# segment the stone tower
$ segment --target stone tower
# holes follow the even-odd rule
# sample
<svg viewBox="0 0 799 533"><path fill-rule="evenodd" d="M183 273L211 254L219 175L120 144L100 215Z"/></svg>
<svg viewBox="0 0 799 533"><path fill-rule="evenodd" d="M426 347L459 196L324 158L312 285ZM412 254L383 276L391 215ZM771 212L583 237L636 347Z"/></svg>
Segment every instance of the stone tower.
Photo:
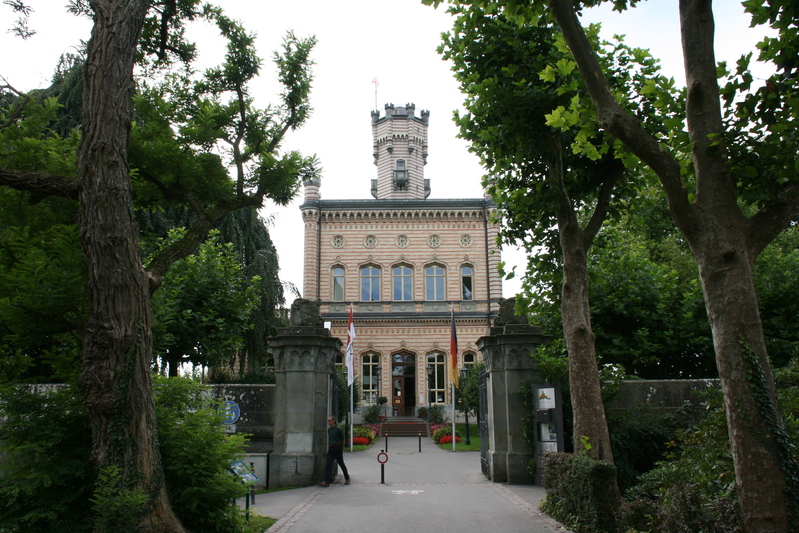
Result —
<svg viewBox="0 0 799 533"><path fill-rule="evenodd" d="M375 199L420 200L427 198L430 193L429 179L424 179L424 167L428 153L428 136L427 132L429 116L429 111L421 111L421 117L415 116L415 104L407 104L403 107L396 107L392 104L385 104L385 115L381 117L379 111L372 111L373 154L374 163L377 167L377 179L372 180L371 194Z"/></svg>

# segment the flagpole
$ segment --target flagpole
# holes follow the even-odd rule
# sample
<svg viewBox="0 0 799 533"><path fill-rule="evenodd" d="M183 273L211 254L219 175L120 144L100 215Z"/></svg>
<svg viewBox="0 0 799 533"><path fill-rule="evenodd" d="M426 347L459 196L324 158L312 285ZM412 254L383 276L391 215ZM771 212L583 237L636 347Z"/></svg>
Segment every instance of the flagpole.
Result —
<svg viewBox="0 0 799 533"><path fill-rule="evenodd" d="M452 409L452 448L453 452L456 451L456 429L455 414L456 416L455 409L455 384L456 383L452 382L452 400L453 404Z"/></svg>
<svg viewBox="0 0 799 533"><path fill-rule="evenodd" d="M456 450L456 413L455 409L456 399L456 385L455 385L457 377L457 337L454 313L454 304L451 303L451 337L450 354L451 358L450 369L452 388L452 449L454 453Z"/></svg>
<svg viewBox="0 0 799 533"><path fill-rule="evenodd" d="M355 334L354 327L353 312L354 306L351 301L351 306L348 324L348 343L346 357L346 363L348 371L348 382L350 390L349 420L350 422L350 451L353 452L354 448L354 426L353 422L354 410L354 369L355 371L353 345Z"/></svg>
<svg viewBox="0 0 799 533"><path fill-rule="evenodd" d="M349 415L350 425L350 450L352 453L353 449L353 435L354 431L353 416L353 406L354 390L354 386L352 383L350 386L350 411Z"/></svg>

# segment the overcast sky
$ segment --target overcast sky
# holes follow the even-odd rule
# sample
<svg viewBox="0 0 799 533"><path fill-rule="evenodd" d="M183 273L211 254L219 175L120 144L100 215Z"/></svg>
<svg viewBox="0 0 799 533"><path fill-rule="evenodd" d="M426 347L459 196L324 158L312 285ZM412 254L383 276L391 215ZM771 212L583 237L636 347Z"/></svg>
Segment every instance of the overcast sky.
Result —
<svg viewBox="0 0 799 533"><path fill-rule="evenodd" d="M385 103L410 104L430 111L429 156L424 176L431 179L431 198L461 198L482 197L480 181L483 172L476 157L467 152L467 143L456 138L457 131L450 117L463 101L448 66L436 52L441 34L451 28L451 18L441 6L437 10L421 5L419 0L294 0L287 2L219 1L230 17L243 21L246 28L257 35L256 46L265 63L254 91L257 106L263 107L276 100L276 86L271 52L278 48L287 30L292 30L299 36L316 35L318 42L313 55L315 62L312 98L313 116L302 129L288 135L283 149L300 151L307 155L317 154L324 169L321 192L324 199L370 199L370 179L377 177L372 155L370 112L377 106L382 111ZM89 37L91 22L67 14L65 9L51 0L29 0L34 9L29 25L39 33L25 42L5 32L15 18L8 7L0 4L0 73L15 88L25 91L48 86L58 58ZM604 9L586 13L586 20L603 23L603 35L625 34L627 44L651 49L655 57L661 58L664 71L682 83L683 77L676 0L648 0L633 12L620 15ZM274 220L270 232L280 254L281 278L302 289L302 242L303 226L298 207L302 202L302 193L292 205L283 209L269 204L261 214ZM749 20L738 2L724 0L716 3L716 59L734 61L743 53L751 51L760 36L748 28ZM197 40L200 53L198 65L204 68L219 63L224 53L224 44L207 24L200 23L189 34ZM503 259L523 272L523 257L515 250L504 250ZM519 289L518 279L504 284L504 296L511 296ZM376 96L374 78L379 84Z"/></svg>

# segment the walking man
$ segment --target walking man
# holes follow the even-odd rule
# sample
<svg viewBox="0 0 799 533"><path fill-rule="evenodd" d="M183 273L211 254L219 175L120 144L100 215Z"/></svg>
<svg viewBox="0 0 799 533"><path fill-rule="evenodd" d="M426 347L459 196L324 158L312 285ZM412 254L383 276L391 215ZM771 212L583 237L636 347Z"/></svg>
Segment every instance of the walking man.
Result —
<svg viewBox="0 0 799 533"><path fill-rule="evenodd" d="M345 434L341 427L337 425L336 417L330 416L327 421L329 426L328 431L328 448L325 473L325 481L319 484L323 487L327 487L332 483L333 469L334 462L338 463L344 475L346 485L350 485L350 479L347 468L343 460L343 451L345 443Z"/></svg>

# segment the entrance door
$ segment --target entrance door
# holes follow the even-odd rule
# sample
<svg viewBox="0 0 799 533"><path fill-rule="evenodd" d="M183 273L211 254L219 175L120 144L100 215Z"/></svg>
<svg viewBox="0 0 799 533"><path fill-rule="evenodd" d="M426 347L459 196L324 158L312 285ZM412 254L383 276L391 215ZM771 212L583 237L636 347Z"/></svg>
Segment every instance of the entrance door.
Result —
<svg viewBox="0 0 799 533"><path fill-rule="evenodd" d="M412 416L415 412L415 355L408 353L397 353L392 356L392 397L391 404L395 414L398 416Z"/></svg>

